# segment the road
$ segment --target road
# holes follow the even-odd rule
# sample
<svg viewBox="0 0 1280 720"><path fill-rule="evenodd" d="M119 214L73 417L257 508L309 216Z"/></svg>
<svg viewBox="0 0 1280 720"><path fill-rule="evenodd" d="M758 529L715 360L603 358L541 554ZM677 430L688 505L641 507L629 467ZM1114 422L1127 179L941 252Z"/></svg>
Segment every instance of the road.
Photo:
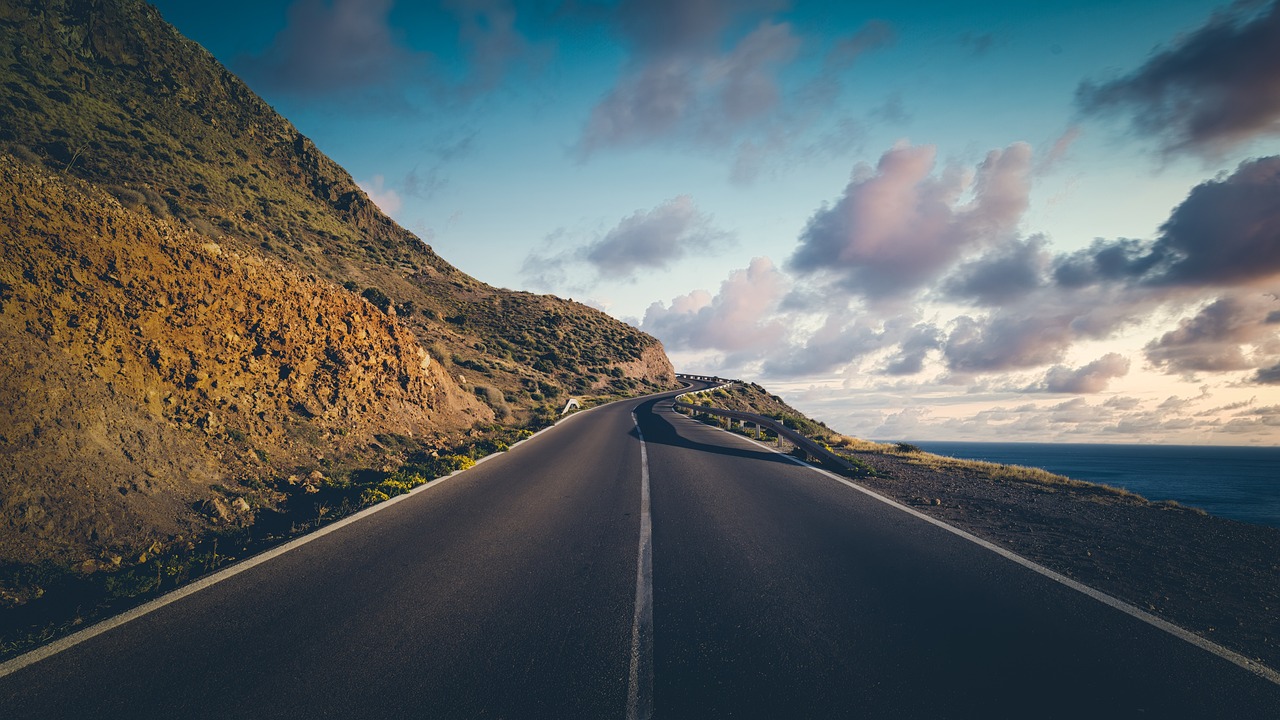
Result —
<svg viewBox="0 0 1280 720"><path fill-rule="evenodd" d="M654 718L943 717L1280 717L1280 686L956 536L739 438L676 415L657 398L618 403L579 414L501 456L197 593L0 679L0 718L290 718L335 717L526 718L623 718L652 706ZM651 572L639 573L652 590L652 616L636 612L642 503L641 434L644 438L652 528Z"/></svg>

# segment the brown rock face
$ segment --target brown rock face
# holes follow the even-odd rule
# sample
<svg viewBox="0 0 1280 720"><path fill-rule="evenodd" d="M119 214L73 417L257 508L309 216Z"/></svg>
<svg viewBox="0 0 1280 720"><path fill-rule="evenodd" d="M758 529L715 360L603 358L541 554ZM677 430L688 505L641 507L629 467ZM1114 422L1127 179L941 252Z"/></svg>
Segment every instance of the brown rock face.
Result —
<svg viewBox="0 0 1280 720"><path fill-rule="evenodd" d="M153 533L168 535L197 520L191 508L217 484L229 485L361 446L380 433L420 436L461 429L493 417L489 408L456 388L408 329L355 294L301 275L260 255L226 249L210 239L127 209L106 195L6 157L0 157L0 234L5 256L0 268L0 406L7 409L0 432L0 562L61 557L79 545L131 546Z"/></svg>

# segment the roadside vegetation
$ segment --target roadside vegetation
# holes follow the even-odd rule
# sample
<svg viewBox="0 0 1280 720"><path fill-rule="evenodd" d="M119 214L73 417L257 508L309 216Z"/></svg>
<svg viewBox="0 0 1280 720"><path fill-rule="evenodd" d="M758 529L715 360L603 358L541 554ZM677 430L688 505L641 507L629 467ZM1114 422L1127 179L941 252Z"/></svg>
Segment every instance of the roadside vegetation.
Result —
<svg viewBox="0 0 1280 720"><path fill-rule="evenodd" d="M479 429L469 441L443 453L405 436L382 436L377 439L403 462L393 470L328 466L325 470L303 468L272 485L260 484L248 495L219 486L217 496L200 503L199 509L215 523L215 530L195 535L156 539L139 553L128 555L106 549L99 558L72 568L56 562L0 565L0 661L163 594L199 577L440 478L474 466L478 459L503 450L533 434L529 429L494 425Z"/></svg>

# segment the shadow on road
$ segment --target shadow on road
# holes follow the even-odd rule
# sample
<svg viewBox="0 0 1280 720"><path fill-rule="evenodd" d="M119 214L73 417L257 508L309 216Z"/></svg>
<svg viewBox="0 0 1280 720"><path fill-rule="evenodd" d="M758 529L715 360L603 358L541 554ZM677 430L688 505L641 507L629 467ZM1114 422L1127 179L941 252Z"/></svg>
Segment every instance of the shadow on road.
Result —
<svg viewBox="0 0 1280 720"><path fill-rule="evenodd" d="M660 402L670 402L670 398L651 400L641 404L636 409L645 442L660 444L729 456L774 463L791 464L785 457L772 452L698 442L681 435L679 431L669 420L655 412L655 405Z"/></svg>

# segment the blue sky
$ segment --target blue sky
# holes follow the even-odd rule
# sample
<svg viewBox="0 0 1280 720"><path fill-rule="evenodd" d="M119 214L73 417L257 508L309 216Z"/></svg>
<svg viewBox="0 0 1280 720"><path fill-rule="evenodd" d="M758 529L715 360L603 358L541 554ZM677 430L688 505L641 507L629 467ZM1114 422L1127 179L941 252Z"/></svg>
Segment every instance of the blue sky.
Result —
<svg viewBox="0 0 1280 720"><path fill-rule="evenodd" d="M1280 108L1280 10L1275 2L786 2L781 0L522 3L505 0L288 0L197 4L167 0L156 3L167 19L211 52L353 174L382 208L470 275L499 286L549 292L593 304L662 338L678 366L759 381L840 430L873 438L1275 444L1280 432Z"/></svg>

